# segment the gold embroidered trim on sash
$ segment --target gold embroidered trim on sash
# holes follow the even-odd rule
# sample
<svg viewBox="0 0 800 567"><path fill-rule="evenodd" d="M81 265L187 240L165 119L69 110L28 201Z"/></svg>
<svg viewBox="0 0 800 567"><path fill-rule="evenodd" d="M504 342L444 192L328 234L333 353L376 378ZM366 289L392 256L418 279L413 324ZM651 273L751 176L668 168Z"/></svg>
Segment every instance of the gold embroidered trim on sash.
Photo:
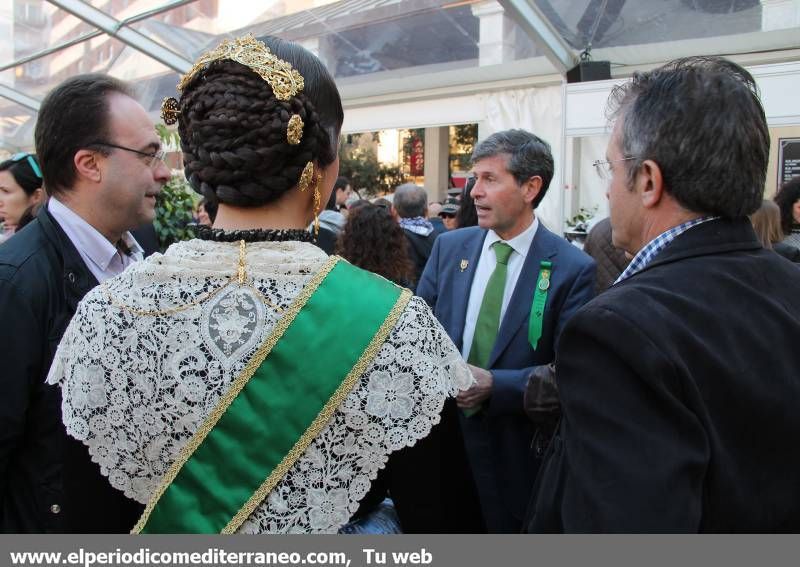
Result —
<svg viewBox="0 0 800 567"><path fill-rule="evenodd" d="M301 291L280 319L276 323L272 332L221 398L217 405L195 433L181 450L177 458L169 468L156 491L150 499L141 517L131 532L137 534L141 532L161 497L177 476L183 466L197 449L266 358L301 310L325 278L341 259L337 256L331 256L319 271Z"/></svg>
<svg viewBox="0 0 800 567"><path fill-rule="evenodd" d="M358 379L367 369L372 362L413 295L408 289L403 289L394 306L354 366L311 424L294 446L257 490L222 531L223 534L233 534L255 510L290 469L330 420L337 409L352 389Z"/></svg>

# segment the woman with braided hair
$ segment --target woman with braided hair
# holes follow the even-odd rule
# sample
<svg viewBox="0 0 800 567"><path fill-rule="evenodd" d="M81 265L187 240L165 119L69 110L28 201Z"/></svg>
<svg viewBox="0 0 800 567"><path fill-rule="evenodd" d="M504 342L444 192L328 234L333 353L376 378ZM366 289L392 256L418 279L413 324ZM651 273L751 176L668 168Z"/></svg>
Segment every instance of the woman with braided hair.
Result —
<svg viewBox="0 0 800 567"><path fill-rule="evenodd" d="M166 99L161 112L167 123L177 121L188 179L193 188L219 207L213 227L199 227L196 239L176 244L101 285L84 298L60 345L48 381L62 385L64 420L68 433L85 444L111 485L144 507L133 531L142 533L335 532L370 514L390 491L404 531L475 531L481 526L452 396L469 386L472 379L457 350L424 303L404 289L319 250L305 227L313 225L338 176L337 142L343 118L341 99L331 76L316 57L297 45L272 38L259 41L250 36L226 41L200 59L179 84L180 99Z"/></svg>

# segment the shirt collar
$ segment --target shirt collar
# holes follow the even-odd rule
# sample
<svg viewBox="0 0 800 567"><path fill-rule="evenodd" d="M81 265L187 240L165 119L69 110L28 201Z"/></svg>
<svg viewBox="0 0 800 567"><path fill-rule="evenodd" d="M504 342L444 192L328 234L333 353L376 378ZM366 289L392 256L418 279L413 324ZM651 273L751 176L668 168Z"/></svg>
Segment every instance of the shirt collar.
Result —
<svg viewBox="0 0 800 567"><path fill-rule="evenodd" d="M110 263L120 250L84 219L54 197L50 197L48 204L49 211L78 249L103 271L107 270ZM143 254L143 249L129 232L125 232L121 239L130 251L131 255Z"/></svg>
<svg viewBox="0 0 800 567"><path fill-rule="evenodd" d="M670 228L658 235L645 245L633 258L628 266L620 275L614 283L614 285L628 278L642 270L654 260L656 256L674 240L678 236L687 230L693 227L709 221L718 219L718 216L707 216L690 220L676 226Z"/></svg>
<svg viewBox="0 0 800 567"><path fill-rule="evenodd" d="M514 251L524 258L528 252L539 226L538 218L534 215L534 219L530 226L521 233L510 240L505 241L493 230L489 230L484 245L487 249L496 242L502 241L511 246Z"/></svg>

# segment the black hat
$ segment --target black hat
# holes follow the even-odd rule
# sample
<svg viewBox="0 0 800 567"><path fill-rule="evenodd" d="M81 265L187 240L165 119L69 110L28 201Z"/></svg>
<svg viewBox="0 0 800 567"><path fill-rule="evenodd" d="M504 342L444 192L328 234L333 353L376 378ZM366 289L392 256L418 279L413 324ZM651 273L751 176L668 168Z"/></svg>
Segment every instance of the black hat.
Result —
<svg viewBox="0 0 800 567"><path fill-rule="evenodd" d="M447 199L442 206L441 213L450 214L456 214L460 207L459 203L453 199Z"/></svg>

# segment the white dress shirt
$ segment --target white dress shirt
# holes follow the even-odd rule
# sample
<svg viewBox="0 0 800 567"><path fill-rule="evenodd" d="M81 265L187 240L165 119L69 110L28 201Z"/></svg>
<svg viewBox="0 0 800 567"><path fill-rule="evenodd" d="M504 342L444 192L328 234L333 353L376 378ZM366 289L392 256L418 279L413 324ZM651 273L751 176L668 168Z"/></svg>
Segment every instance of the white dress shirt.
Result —
<svg viewBox="0 0 800 567"><path fill-rule="evenodd" d="M129 232L123 233L122 240L129 249L131 254L124 254L113 244L91 225L76 213L60 202L55 197L51 197L48 202L48 210L78 251L85 264L100 283L121 273L130 265L143 259L143 250Z"/></svg>
<svg viewBox="0 0 800 567"><path fill-rule="evenodd" d="M486 287L496 265L496 254L491 248L494 243L502 240L493 230L489 230L485 238L470 291L462 340L462 353L464 360L468 360L472 344L476 323ZM533 221L527 229L515 237L505 242L513 249L507 264L507 273L500 316L501 324L529 250L539 226L538 218L534 217Z"/></svg>

